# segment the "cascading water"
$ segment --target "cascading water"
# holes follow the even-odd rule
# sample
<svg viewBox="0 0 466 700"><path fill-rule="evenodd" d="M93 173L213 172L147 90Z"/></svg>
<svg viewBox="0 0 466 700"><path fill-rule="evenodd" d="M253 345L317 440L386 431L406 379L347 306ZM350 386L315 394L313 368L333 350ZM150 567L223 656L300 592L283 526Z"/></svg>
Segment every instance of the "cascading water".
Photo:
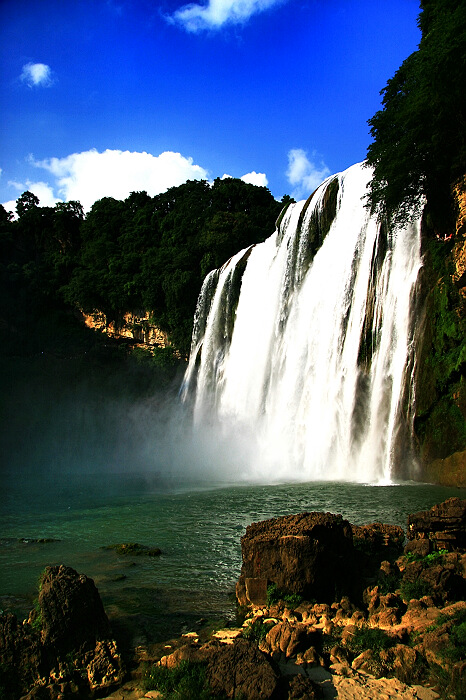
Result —
<svg viewBox="0 0 466 700"><path fill-rule="evenodd" d="M234 450L235 438L241 449L241 476L255 480L342 480L389 483L393 477L398 435L409 401L408 387L414 362L412 304L420 264L420 221L414 221L404 228L390 231L369 214L363 199L372 173L362 165L356 165L341 174L327 179L306 202L290 205L277 224L277 230L265 242L242 251L206 278L198 301L190 360L182 390L183 401L192 403L195 429L209 424L228 442L228 450Z"/></svg>

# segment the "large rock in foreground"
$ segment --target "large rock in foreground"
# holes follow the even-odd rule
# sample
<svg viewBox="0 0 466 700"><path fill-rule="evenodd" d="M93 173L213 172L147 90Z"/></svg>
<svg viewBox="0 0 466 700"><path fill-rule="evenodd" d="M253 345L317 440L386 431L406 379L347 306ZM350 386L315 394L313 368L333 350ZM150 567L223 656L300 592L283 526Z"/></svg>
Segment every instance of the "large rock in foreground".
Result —
<svg viewBox="0 0 466 700"><path fill-rule="evenodd" d="M0 697L5 700L18 700L21 696L29 699L44 698L51 700L73 696L83 698L93 697L121 684L124 676L122 660L115 643L111 637L110 626L94 581L66 566L53 566L45 569L40 581L40 588L37 608L30 613L28 621L20 625L14 615L0 616Z"/></svg>
<svg viewBox="0 0 466 700"><path fill-rule="evenodd" d="M71 568L63 565L47 567L41 577L39 597L38 599L41 617L42 637L44 644L57 650L59 654L63 656L70 651L80 649L81 647L94 648L98 640L107 639L110 635L110 626L99 594L93 580L85 575L79 574Z"/></svg>
<svg viewBox="0 0 466 700"><path fill-rule="evenodd" d="M332 602L352 593L356 579L355 558L351 525L339 515L314 512L276 518L249 525L241 540L243 564L236 590L238 601L243 605L265 603L267 585L274 583L280 591L299 594L309 600L317 600L321 602Z"/></svg>

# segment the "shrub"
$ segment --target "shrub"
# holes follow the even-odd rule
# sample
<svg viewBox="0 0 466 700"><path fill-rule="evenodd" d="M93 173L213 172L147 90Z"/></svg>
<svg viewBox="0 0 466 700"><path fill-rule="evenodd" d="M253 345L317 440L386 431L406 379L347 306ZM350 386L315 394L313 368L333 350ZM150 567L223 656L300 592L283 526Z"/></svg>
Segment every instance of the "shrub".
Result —
<svg viewBox="0 0 466 700"><path fill-rule="evenodd" d="M353 634L347 638L346 645L352 653L357 655L370 648L374 654L379 654L381 650L388 649L396 643L394 639L381 629L364 626L360 628L356 628Z"/></svg>
<svg viewBox="0 0 466 700"><path fill-rule="evenodd" d="M205 664L186 661L182 661L179 665L171 669L161 666L156 665L146 668L143 675L144 688L147 690L157 690L163 693L164 700L212 700L219 697L212 694L206 680L206 669Z"/></svg>
<svg viewBox="0 0 466 700"><path fill-rule="evenodd" d="M400 585L400 589L402 598L404 602L408 602L413 599L419 599L426 595L429 595L431 592L431 586L425 581L421 579L417 579L413 581L403 579Z"/></svg>
<svg viewBox="0 0 466 700"><path fill-rule="evenodd" d="M278 588L277 584L273 583L267 589L267 604L269 607L282 601L290 608L297 607L301 603L303 599L301 595L297 594L289 594L285 593Z"/></svg>
<svg viewBox="0 0 466 700"><path fill-rule="evenodd" d="M435 564L443 562L443 557L449 552L445 549L441 549L424 556L418 554L414 552L410 552L405 555L405 557L408 563L416 561L422 562L424 569Z"/></svg>
<svg viewBox="0 0 466 700"><path fill-rule="evenodd" d="M448 637L448 644L443 650L442 655L448 660L454 663L458 661L466 659L466 609L462 609L455 611L451 616L445 613L441 613L433 624L427 630L432 631L447 623L451 623L451 628Z"/></svg>
<svg viewBox="0 0 466 700"><path fill-rule="evenodd" d="M269 630L273 627L275 623L271 621L264 623L261 618L257 618L257 619L250 623L245 628L242 636L247 639L251 641L255 641L259 643L260 641L264 640Z"/></svg>

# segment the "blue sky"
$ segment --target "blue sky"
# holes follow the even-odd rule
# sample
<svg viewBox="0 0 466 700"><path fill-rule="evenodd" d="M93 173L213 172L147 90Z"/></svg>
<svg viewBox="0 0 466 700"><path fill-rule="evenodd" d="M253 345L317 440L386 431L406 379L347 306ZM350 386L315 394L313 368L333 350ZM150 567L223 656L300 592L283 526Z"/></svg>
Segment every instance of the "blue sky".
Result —
<svg viewBox="0 0 466 700"><path fill-rule="evenodd" d="M12 202L28 188L46 205L78 198L87 210L101 196L126 197L130 191L145 189L152 195L192 178L219 178L226 174L268 186L275 198L291 193L297 198L305 198L324 177L364 159L370 139L367 121L380 106L380 91L404 59L417 48L421 36L415 22L420 9L417 0L206 0L186 6L181 0L4 0L0 2L0 69L2 127L0 141L0 203Z"/></svg>

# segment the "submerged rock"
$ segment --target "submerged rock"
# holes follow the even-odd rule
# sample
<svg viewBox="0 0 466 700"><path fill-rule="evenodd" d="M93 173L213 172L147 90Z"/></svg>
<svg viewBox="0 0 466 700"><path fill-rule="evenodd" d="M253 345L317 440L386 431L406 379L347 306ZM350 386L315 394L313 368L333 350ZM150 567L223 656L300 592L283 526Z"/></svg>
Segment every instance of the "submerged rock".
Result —
<svg viewBox="0 0 466 700"><path fill-rule="evenodd" d="M104 547L104 549L113 550L120 555L143 556L150 556L148 557L160 556L162 552L159 548L155 547L150 547L137 543L124 543L120 544L116 544Z"/></svg>

